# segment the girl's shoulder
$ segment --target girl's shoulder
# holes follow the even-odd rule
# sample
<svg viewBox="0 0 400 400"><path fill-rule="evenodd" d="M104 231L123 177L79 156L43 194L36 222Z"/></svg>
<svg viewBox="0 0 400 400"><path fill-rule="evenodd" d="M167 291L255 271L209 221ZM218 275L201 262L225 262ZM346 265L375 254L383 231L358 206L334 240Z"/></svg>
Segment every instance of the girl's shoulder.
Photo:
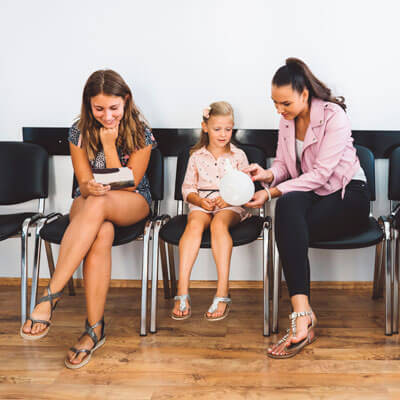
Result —
<svg viewBox="0 0 400 400"><path fill-rule="evenodd" d="M157 142L153 134L151 129L147 126L145 126L144 131L145 141L145 145L148 146L148 145L152 145L152 149L156 148L157 146Z"/></svg>
<svg viewBox="0 0 400 400"><path fill-rule="evenodd" d="M80 121L76 121L70 128L68 132L68 141L77 146L80 146L80 142L81 138L80 139L81 133L78 127L78 122Z"/></svg>
<svg viewBox="0 0 400 400"><path fill-rule="evenodd" d="M230 150L234 157L242 158L245 157L247 158L246 153L241 149L232 143L230 145Z"/></svg>

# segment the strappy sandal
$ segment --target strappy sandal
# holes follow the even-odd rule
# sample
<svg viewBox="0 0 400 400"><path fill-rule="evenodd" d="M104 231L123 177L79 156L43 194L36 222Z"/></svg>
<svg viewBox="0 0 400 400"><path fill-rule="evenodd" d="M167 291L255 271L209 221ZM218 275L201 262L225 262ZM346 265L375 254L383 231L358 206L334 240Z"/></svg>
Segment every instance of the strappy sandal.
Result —
<svg viewBox="0 0 400 400"><path fill-rule="evenodd" d="M191 301L190 296L189 294L185 294L183 295L175 296L174 299L176 301L180 300L179 309L181 312L185 312L188 309L188 312L187 314L180 316L176 314L172 311L170 315L172 319L177 320L185 320L191 317ZM189 308L188 308L187 307L186 300L187 300L189 304Z"/></svg>
<svg viewBox="0 0 400 400"><path fill-rule="evenodd" d="M228 316L230 308L230 304L232 303L230 296L226 297L220 297L214 296L213 302L206 313L204 315L205 319L209 321L217 321L225 319ZM206 314L209 313L211 314L217 311L218 305L221 302L226 303L225 311L224 312L221 316L217 317L211 317Z"/></svg>
<svg viewBox="0 0 400 400"><path fill-rule="evenodd" d="M105 343L106 338L104 332L105 324L104 317L99 321L90 327L88 320L86 320L84 333L79 337L78 341L82 339L83 336L88 335L92 340L94 344L93 348L89 350L87 349L76 349L75 347L71 347L69 350L75 353L74 359L81 353L86 353L86 355L80 363L76 364L71 363L68 358L65 358L65 364L67 368L74 369L78 369L82 367L87 364L90 360L93 353ZM100 341L93 329L102 324L101 333Z"/></svg>
<svg viewBox="0 0 400 400"><path fill-rule="evenodd" d="M62 290L56 293L51 293L50 286L48 286L47 289L48 294L42 297L38 300L37 305L44 302L50 302L51 306L50 316L49 320L43 320L33 319L32 317L26 318L32 322L31 327L31 331L35 323L36 324L39 323L46 325L45 329L36 334L28 333L23 332L23 325L20 329L20 334L24 339L31 340L37 340L45 337L48 333L51 325L51 321L53 313L58 303L58 302L53 303L54 300L60 298L62 294Z"/></svg>
<svg viewBox="0 0 400 400"><path fill-rule="evenodd" d="M286 342L289 336L291 330L292 336L295 336L297 331L296 321L298 317L310 316L311 320L311 323L308 327L307 332L307 336L303 340L298 343L291 344L289 347L285 346L283 350L284 354L277 354L267 353L268 357L276 359L283 359L290 358L296 355L306 346L313 343L316 339L315 335L311 339L311 331L315 328L316 324L315 320L313 317L313 311L312 310L308 311L298 312L293 312L289 315L289 319L291 322L291 327L287 329L287 333L273 346L278 346Z"/></svg>

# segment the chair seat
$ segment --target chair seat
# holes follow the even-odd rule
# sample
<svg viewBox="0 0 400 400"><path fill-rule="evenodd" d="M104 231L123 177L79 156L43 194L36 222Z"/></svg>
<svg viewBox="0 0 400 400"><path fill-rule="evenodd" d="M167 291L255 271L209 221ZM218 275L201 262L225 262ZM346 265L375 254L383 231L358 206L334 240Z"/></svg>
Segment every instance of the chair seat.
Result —
<svg viewBox="0 0 400 400"><path fill-rule="evenodd" d="M247 244L257 239L262 231L264 219L258 216L252 216L236 225L230 229L234 247ZM178 245L187 223L187 215L178 215L166 223L160 230L160 237L165 241L174 245ZM211 248L211 234L208 228L203 234L201 245L201 248Z"/></svg>
<svg viewBox="0 0 400 400"><path fill-rule="evenodd" d="M60 244L65 231L67 229L69 222L69 214L66 214L57 220L51 223L44 225L40 233L41 238L50 243ZM146 218L130 226L123 227L119 227L115 226L115 235L114 239L113 246L117 246L128 243L136 239L143 234L146 222L148 218Z"/></svg>
<svg viewBox="0 0 400 400"><path fill-rule="evenodd" d="M18 213L16 214L12 214L0 215L0 241L4 240L17 234L21 231L23 222L27 218L34 216L37 213Z"/></svg>
<svg viewBox="0 0 400 400"><path fill-rule="evenodd" d="M345 236L341 238L329 241L315 241L310 244L310 247L314 248L325 249L351 249L362 248L372 246L377 244L382 241L384 236L383 232L375 218L370 217L368 226L364 231L360 233L355 235Z"/></svg>

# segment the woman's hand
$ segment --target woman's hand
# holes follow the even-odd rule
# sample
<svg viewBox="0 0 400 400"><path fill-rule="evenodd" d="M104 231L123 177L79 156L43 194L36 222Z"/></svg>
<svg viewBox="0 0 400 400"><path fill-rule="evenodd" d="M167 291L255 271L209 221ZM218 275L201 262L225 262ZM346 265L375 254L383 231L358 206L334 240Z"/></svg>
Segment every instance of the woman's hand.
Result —
<svg viewBox="0 0 400 400"><path fill-rule="evenodd" d="M201 199L199 203L201 208L202 208L208 211L213 211L215 207L215 204L214 200L207 198L201 198Z"/></svg>
<svg viewBox="0 0 400 400"><path fill-rule="evenodd" d="M249 202L245 204L245 207L254 208L261 208L268 199L268 195L266 191L264 190L260 190L256 192L255 193L253 197Z"/></svg>
<svg viewBox="0 0 400 400"><path fill-rule="evenodd" d="M83 196L84 197L88 197L89 195L96 196L102 196L106 194L111 188L110 185L104 185L100 183L98 183L93 179L90 180L80 185L80 189Z"/></svg>
<svg viewBox="0 0 400 400"><path fill-rule="evenodd" d="M255 163L252 163L247 167L243 169L243 172L248 173L253 181L262 181L266 183L270 183L274 180L274 176L271 170L269 169L266 170L259 165Z"/></svg>
<svg viewBox="0 0 400 400"><path fill-rule="evenodd" d="M214 203L217 207L221 209L224 208L231 206L223 200L221 196L214 198Z"/></svg>
<svg viewBox="0 0 400 400"><path fill-rule="evenodd" d="M112 128L107 128L101 127L100 130L100 138L103 148L115 147L115 144L118 137L119 128L119 124L117 124L116 127Z"/></svg>

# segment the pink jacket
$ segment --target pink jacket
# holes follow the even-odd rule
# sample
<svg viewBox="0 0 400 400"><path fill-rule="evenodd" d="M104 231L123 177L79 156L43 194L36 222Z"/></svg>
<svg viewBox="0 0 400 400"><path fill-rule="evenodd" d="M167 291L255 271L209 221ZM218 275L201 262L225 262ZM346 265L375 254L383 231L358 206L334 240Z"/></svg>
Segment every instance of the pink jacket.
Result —
<svg viewBox="0 0 400 400"><path fill-rule="evenodd" d="M295 141L295 121L282 118L280 122L276 157L271 167L274 177L270 187L277 187L283 194L293 191L313 191L317 194L323 196L328 195L342 188L342 199L344 195L345 188L360 167L359 161L353 144L350 123L346 114L342 108L336 104L318 99L313 99L311 104L310 117L310 123L305 136L301 161L301 169L303 173L299 176L296 166Z"/></svg>

